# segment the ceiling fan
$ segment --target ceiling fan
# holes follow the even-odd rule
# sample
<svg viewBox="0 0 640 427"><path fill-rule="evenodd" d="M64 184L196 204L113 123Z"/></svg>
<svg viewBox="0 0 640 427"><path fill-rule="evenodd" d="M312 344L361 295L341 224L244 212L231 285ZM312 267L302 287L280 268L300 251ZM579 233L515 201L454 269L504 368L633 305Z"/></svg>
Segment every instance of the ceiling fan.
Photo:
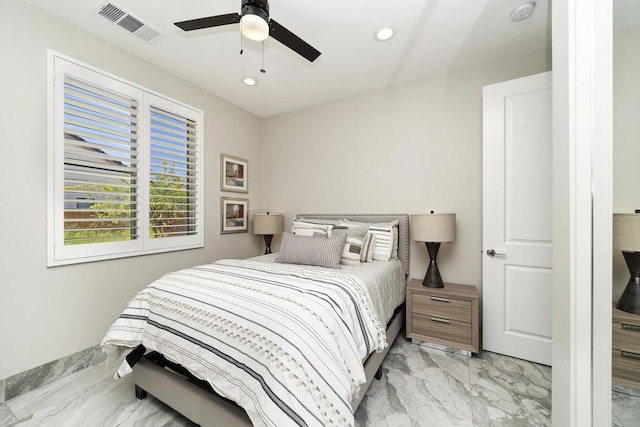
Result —
<svg viewBox="0 0 640 427"><path fill-rule="evenodd" d="M312 63L321 53L303 40L274 20L269 18L269 7L268 0L241 0L241 13L232 13L189 20L173 23L184 31L190 31L219 26L240 23L242 35L252 40L261 41L265 40L269 35L297 53Z"/></svg>

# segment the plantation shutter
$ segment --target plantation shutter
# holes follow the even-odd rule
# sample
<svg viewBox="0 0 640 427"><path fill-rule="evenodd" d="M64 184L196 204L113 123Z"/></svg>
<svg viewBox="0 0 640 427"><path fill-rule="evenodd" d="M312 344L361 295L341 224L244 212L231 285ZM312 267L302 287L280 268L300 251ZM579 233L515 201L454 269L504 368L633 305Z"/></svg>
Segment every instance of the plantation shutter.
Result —
<svg viewBox="0 0 640 427"><path fill-rule="evenodd" d="M150 137L149 160L149 237L154 239L196 235L199 231L198 186L199 169L197 138L197 121L185 116L151 104L149 108L149 131Z"/></svg>
<svg viewBox="0 0 640 427"><path fill-rule="evenodd" d="M70 75L64 74L64 97L64 182L64 245L71 245L134 240L139 238L140 220L138 185L138 136L139 132L137 100L129 96Z"/></svg>
<svg viewBox="0 0 640 427"><path fill-rule="evenodd" d="M47 217L47 266L54 266L204 247L204 188L202 167L204 115L202 111L90 66L49 51L49 105Z"/></svg>

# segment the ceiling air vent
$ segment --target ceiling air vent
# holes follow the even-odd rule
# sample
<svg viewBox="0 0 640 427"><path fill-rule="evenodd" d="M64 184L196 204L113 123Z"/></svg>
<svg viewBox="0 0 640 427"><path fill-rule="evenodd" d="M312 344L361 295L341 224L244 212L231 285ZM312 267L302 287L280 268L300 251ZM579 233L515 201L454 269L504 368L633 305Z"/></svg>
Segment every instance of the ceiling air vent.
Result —
<svg viewBox="0 0 640 427"><path fill-rule="evenodd" d="M152 42L162 37L161 33L150 25L145 23L124 9L112 2L108 2L101 5L98 10L99 15L118 25L146 42Z"/></svg>

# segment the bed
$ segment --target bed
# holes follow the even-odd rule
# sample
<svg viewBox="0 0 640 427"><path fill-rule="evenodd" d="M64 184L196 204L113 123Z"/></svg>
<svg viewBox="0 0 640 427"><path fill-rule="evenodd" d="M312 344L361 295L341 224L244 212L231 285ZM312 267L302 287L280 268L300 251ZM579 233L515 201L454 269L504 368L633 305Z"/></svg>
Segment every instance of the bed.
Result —
<svg viewBox="0 0 640 427"><path fill-rule="evenodd" d="M354 413L374 378L380 376L380 365L404 323L404 289L397 289L399 280L404 287L409 269L409 215L379 215L299 214L297 218L323 223L334 220L374 223L397 222L397 260L362 263L360 267L345 266L333 273L326 268L273 263L278 254L247 260L225 260L168 274L137 295L110 329L102 345L107 350L137 348L126 357L116 376L126 374L132 364L137 398L143 398L149 393L197 424L208 426L280 425L352 425ZM213 344L197 332L185 334L182 328L188 322L200 323L215 331ZM161 322L138 314L149 307L164 309ZM126 363L136 351L147 354L136 362ZM228 345L216 335L225 333L236 344ZM203 309L202 301L216 306L216 312ZM251 316L258 311L265 317L257 324ZM278 332L277 324L286 324L286 337ZM215 314L226 310L233 313L232 319ZM180 289L180 297L171 296L175 289ZM179 319L168 319L176 313L181 314ZM258 298L254 298L256 291L265 296ZM135 347L144 341L145 347ZM142 322L146 329L136 326Z"/></svg>

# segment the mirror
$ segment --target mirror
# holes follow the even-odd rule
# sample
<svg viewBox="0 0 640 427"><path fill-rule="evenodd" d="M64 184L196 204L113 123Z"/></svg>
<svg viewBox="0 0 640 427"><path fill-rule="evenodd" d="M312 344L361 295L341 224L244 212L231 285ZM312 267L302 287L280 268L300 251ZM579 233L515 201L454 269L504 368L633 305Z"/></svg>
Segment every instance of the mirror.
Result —
<svg viewBox="0 0 640 427"><path fill-rule="evenodd" d="M613 7L613 142L613 211L617 213L631 213L640 208L640 112L640 33L640 0L613 0ZM640 412L640 389L638 390L614 384L612 396L612 426L636 425ZM613 303L617 302L629 279L629 271L620 250L613 248Z"/></svg>

